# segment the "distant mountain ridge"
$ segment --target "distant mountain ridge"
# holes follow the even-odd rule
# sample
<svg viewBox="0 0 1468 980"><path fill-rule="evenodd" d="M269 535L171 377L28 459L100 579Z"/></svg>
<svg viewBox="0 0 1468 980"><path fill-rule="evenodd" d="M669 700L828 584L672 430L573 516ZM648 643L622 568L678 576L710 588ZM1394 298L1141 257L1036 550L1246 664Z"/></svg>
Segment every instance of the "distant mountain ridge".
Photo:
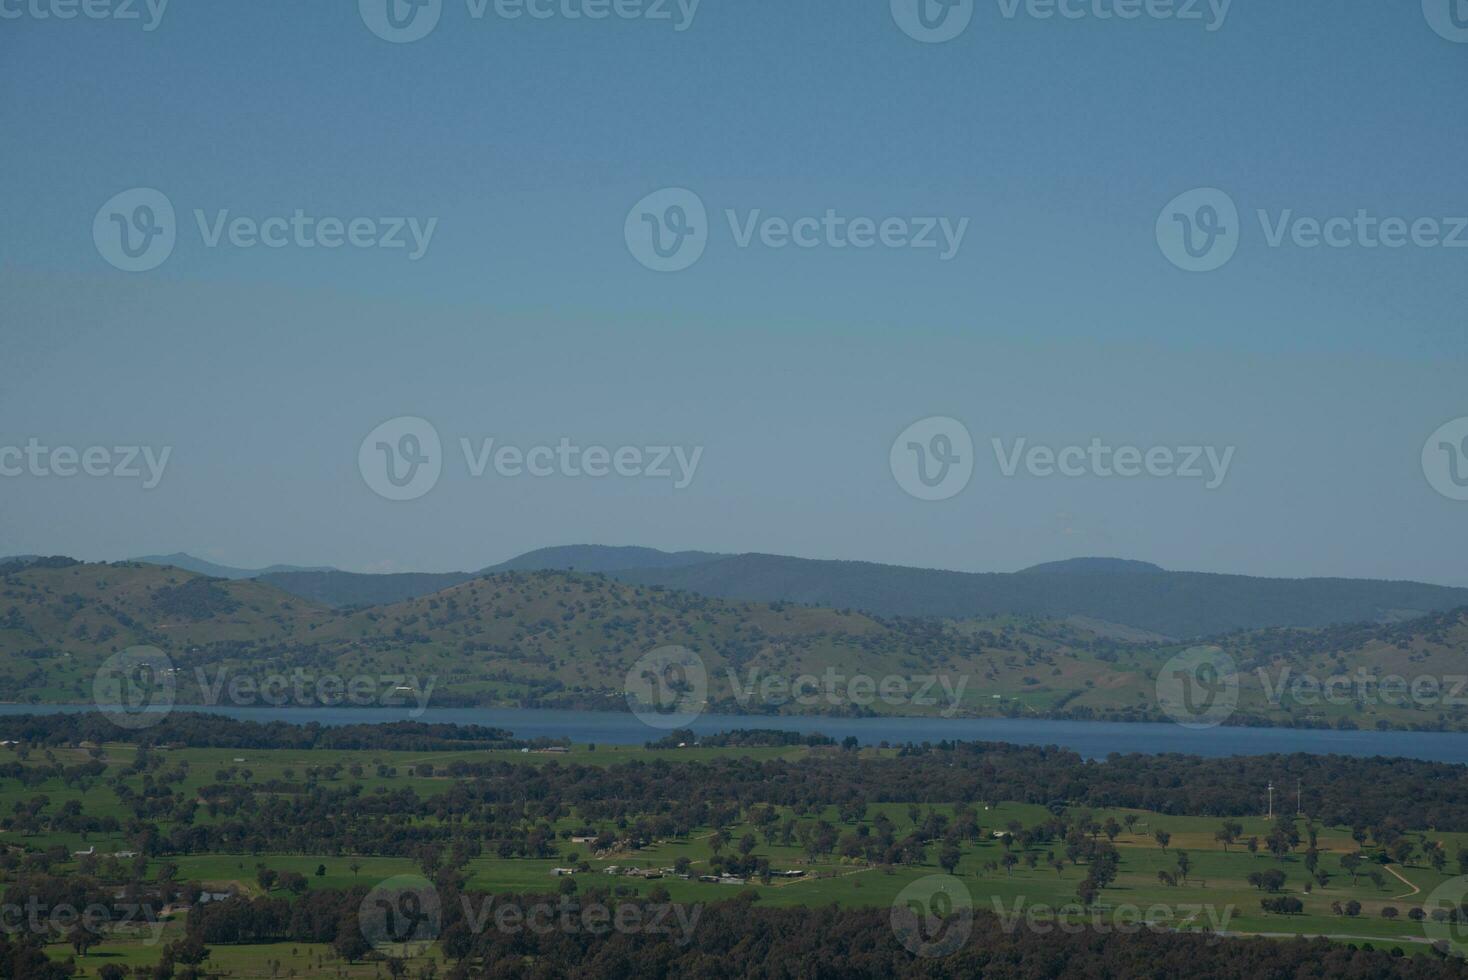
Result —
<svg viewBox="0 0 1468 980"><path fill-rule="evenodd" d="M1002 614L1033 615L1055 618L1078 616L1184 638L1279 626L1314 628L1343 623L1393 621L1468 605L1468 589L1404 582L1340 579L1275 579L1209 573L1129 570L999 573L969 573L845 561L827 561L753 554L679 568L615 573L622 581L687 590L727 599L798 602L859 610L879 615L961 618Z"/></svg>
<svg viewBox="0 0 1468 980"><path fill-rule="evenodd" d="M134 558L129 560L146 564L175 567L210 577L237 580L256 578L266 574L309 572L327 572L335 570L328 566L298 566L278 564L259 569L244 569L221 565L181 552L168 555L157 555Z"/></svg>
<svg viewBox="0 0 1468 980"><path fill-rule="evenodd" d="M970 573L853 561L819 560L767 554L722 554L696 551L670 552L635 546L575 545L538 549L475 572L366 574L327 570L270 571L249 576L311 601L339 608L390 604L422 597L488 574L515 571L568 571L604 575L630 584L675 589L728 600L801 603L880 615L961 619L1011 614L1107 623L1173 638L1190 638L1277 627L1317 628L1347 623L1392 622L1468 605L1468 589L1409 582L1345 579L1274 579L1239 575L1170 571L1148 562L1106 557L1086 557L1039 564L1015 573Z"/></svg>
<svg viewBox="0 0 1468 980"><path fill-rule="evenodd" d="M629 546L574 545L543 548L520 555L505 562L483 569L482 573L507 571L572 570L587 573L606 573L629 569L659 569L684 567L734 557L727 554L697 551L666 552L647 547Z"/></svg>
<svg viewBox="0 0 1468 980"><path fill-rule="evenodd" d="M1104 557L1082 557L1039 564L1023 569L1018 574L1148 574L1165 573L1164 569L1150 562Z"/></svg>

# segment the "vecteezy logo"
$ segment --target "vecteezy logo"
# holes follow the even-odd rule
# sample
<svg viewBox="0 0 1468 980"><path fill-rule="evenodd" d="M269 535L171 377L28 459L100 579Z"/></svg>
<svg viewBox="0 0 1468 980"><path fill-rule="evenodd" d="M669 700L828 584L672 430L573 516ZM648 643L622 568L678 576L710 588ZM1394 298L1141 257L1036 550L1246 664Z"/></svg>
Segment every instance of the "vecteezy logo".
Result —
<svg viewBox="0 0 1468 980"><path fill-rule="evenodd" d="M949 875L929 875L911 883L898 893L891 907L890 921L894 934L913 955L926 958L944 957L955 952L967 942L973 927L972 895L960 879Z"/></svg>
<svg viewBox="0 0 1468 980"><path fill-rule="evenodd" d="M431 423L419 417L397 417L381 424L364 439L359 449L358 464L363 479L372 491L389 500L402 501L417 499L432 490L442 474L443 454L438 432Z"/></svg>
<svg viewBox="0 0 1468 980"><path fill-rule="evenodd" d="M1425 914L1423 924L1427 937L1438 948L1449 955L1460 959L1468 957L1468 911L1464 910L1468 902L1468 876L1457 876L1444 882L1431 892L1421 906Z"/></svg>
<svg viewBox="0 0 1468 980"><path fill-rule="evenodd" d="M382 881L366 895L359 907L358 921L363 936L377 951L402 947L409 956L421 953L438 938L442 929L442 909L437 889L426 879L417 875L399 875Z"/></svg>
<svg viewBox="0 0 1468 980"><path fill-rule="evenodd" d="M1422 465L1424 474L1431 485L1442 496L1459 501L1468 501L1468 416L1449 421L1440 427L1429 437L1422 450Z"/></svg>
<svg viewBox="0 0 1468 980"><path fill-rule="evenodd" d="M1447 40L1459 43L1468 43L1468 0L1421 0L1425 17L1434 31Z"/></svg>
<svg viewBox="0 0 1468 980"><path fill-rule="evenodd" d="M125 272L144 272L158 267L171 255L176 243L177 228L174 209L169 199L157 189L139 187L121 192L106 202L96 214L93 225L93 241L100 255L111 265Z"/></svg>
<svg viewBox="0 0 1468 980"><path fill-rule="evenodd" d="M1237 703L1239 682L1234 660L1219 647L1203 646L1189 649L1171 658L1157 675L1156 688L1158 703L1164 712L1181 726L1193 729L1207 729L1223 723L1233 712Z"/></svg>
<svg viewBox="0 0 1468 980"><path fill-rule="evenodd" d="M975 462L971 434L961 421L946 417L930 417L914 423L904 430L893 443L889 455L889 463L893 476L901 488L912 496L925 501L946 500L960 493L968 484L972 476Z"/></svg>
<svg viewBox="0 0 1468 980"><path fill-rule="evenodd" d="M442 10L442 0L358 0L359 12L364 23L373 33L384 40L395 43L407 43L419 40L434 30L440 18Z"/></svg>
<svg viewBox="0 0 1468 980"><path fill-rule="evenodd" d="M940 43L954 39L966 30L972 18L974 10L974 0L890 0L892 17L899 28L915 40L926 43Z"/></svg>
<svg viewBox="0 0 1468 980"><path fill-rule="evenodd" d="M665 188L643 198L628 213L624 227L624 237L631 254L646 268L660 272L675 272L689 268L702 256L709 239L709 223L705 206L698 194L683 188Z"/></svg>
<svg viewBox="0 0 1468 980"><path fill-rule="evenodd" d="M629 708L638 718L650 727L669 730L685 727L700 715L705 706L708 692L707 669L701 657L689 649L677 645L659 647L645 654L637 660L627 674L624 689Z"/></svg>
<svg viewBox="0 0 1468 980"><path fill-rule="evenodd" d="M176 675L170 659L161 649L148 646L134 646L108 657L94 677L93 702L102 714L119 727L135 730L152 727L166 718L174 704L176 689Z"/></svg>
<svg viewBox="0 0 1468 980"><path fill-rule="evenodd" d="M1165 257L1180 269L1192 272L1206 272L1218 269L1231 260L1240 244L1240 223L1237 207L1229 195L1215 188L1200 188L1185 193L1173 199L1161 212L1156 222L1156 239Z"/></svg>

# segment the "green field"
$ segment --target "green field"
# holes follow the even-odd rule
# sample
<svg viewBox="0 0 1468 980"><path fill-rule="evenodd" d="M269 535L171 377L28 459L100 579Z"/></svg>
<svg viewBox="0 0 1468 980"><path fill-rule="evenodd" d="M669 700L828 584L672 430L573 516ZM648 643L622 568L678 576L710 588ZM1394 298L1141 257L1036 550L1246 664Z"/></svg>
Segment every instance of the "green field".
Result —
<svg viewBox="0 0 1468 980"><path fill-rule="evenodd" d="M996 828L1039 825L1050 815L1044 807L1005 803L978 810L983 836L964 845L955 873L975 908L1000 914L1122 923L1146 921L1165 928L1225 930L1235 934L1315 934L1401 946L1407 952L1424 951L1428 932L1406 912L1452 876L1453 868L1365 865L1355 883L1340 861L1357 847L1345 828L1319 828L1319 865L1330 881L1310 888L1300 849L1280 861L1262 850L1252 855L1241 842L1226 849L1214 838L1221 820L1133 811L1090 811L1098 823L1134 821L1113 840L1121 855L1118 876L1083 916L1076 902L1076 887L1087 875L1086 865L1065 860L1060 842L1024 850L1015 846L1016 864L1004 869L1005 844L992 836ZM813 857L799 843L765 839L751 822L728 827L730 849L747 834L756 837L754 852L777 870L801 870L804 877L749 882L741 888L697 880L713 855L712 828L701 828L683 839L658 839L637 850L597 855L565 838L587 822L574 812L555 821L557 855L548 859L475 857L462 868L468 892L553 893L560 884L550 869L583 860L587 866L573 878L579 891L611 888L624 895L662 893L679 903L716 902L748 889L769 904L888 906L908 884L941 872L934 843L921 863L878 867L829 853ZM446 753L175 749L164 752L163 771L188 771L181 785L192 790L220 779L252 785L314 776L333 786L361 785L366 793L409 787L425 799L447 790L453 780L418 769L425 763L501 758L531 768L557 760L604 765L636 759L706 759L722 753L764 758L805 754L807 748L689 749L655 751L630 747L578 747L566 754L470 751ZM258 880L261 868L304 875L309 889L370 887L390 877L420 873L412 858L341 854L210 854L153 858L145 873L153 878L168 866L174 879L252 895L265 893ZM88 786L66 786L54 778L29 787L13 779L0 780L0 820L43 797L42 819L76 800L89 816L130 817L106 781L133 762L133 747L110 744L93 750L67 749L33 753L29 764L102 757L109 774ZM334 974L347 967L328 947L284 944L267 947L219 947L210 962L239 976ZM14 855L63 846L69 853L91 847L104 854L128 849L126 835L84 835L12 827L0 833L0 846ZM136 936L111 940L81 958L82 975L90 976L105 963L147 963L160 949ZM1277 868L1287 876L1283 893L1303 901L1303 915L1264 914L1259 905L1265 893L1247 882L1250 873ZM919 808L895 803L868 805L863 820L868 824L882 814L903 834L933 810L951 816L953 807ZM681 857L690 860L692 879L668 875L655 879L606 874L608 868L670 869ZM1172 887L1159 881L1158 871L1178 874L1177 852L1186 850L1191 862L1187 880ZM852 829L833 808L798 815L801 822L827 820L840 831ZM1440 842L1448 855L1468 843L1468 834L1410 834ZM1239 820L1244 837L1267 835L1270 823L1263 816ZM1331 905L1360 902L1356 917L1334 913ZM183 935L182 921L167 923L163 943ZM1158 829L1172 834L1166 851L1153 838ZM360 963L342 975L377 975ZM58 942L49 949L62 959L72 950ZM132 773L122 781L141 790L141 777ZM1382 916L1387 906L1400 910L1395 921ZM1380 886L1368 878L1371 867L1383 875ZM74 859L60 866L86 870L81 863ZM200 809L195 822L208 823L209 814Z"/></svg>

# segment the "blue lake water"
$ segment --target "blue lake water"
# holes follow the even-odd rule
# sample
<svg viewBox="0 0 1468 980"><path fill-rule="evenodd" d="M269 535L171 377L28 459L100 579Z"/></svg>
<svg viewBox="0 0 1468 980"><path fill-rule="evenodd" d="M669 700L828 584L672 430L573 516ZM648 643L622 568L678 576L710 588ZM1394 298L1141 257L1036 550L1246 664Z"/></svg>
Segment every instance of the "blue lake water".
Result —
<svg viewBox="0 0 1468 980"><path fill-rule="evenodd" d="M959 740L997 741L1031 745L1060 745L1093 759L1113 753L1180 753L1212 757L1300 752L1357 756L1394 756L1441 762L1468 763L1468 734L1225 727L1195 730L1172 725L1043 720L901 718L840 718L809 716L750 716L706 714L687 726L701 735L737 728L776 729L826 735L839 740L853 735L863 744ZM428 708L415 719L435 723L479 724L508 729L520 738L569 738L575 743L640 744L661 738L667 730L650 727L631 713L536 709ZM414 717L408 708L297 708L181 707L175 710L199 711L259 722L280 721L334 725L406 720ZM0 705L0 716L94 710L88 705Z"/></svg>

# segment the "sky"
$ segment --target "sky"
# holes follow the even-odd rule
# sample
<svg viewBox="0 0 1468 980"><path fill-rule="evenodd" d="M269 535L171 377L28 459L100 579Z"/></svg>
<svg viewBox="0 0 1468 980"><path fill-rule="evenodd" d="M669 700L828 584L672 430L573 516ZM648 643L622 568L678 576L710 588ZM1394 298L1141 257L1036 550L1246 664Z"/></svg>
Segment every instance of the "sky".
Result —
<svg viewBox="0 0 1468 980"><path fill-rule="evenodd" d="M920 0L469 0L206 3L88 0L0 0L0 553L58 553L98 561L181 550L236 567L289 562L370 571L475 569L537 547L580 542L777 553L993 572L1079 555L1122 555L1180 569L1271 575L1395 578L1468 585L1468 112L1468 11L1439 0L1371 4L1083 0Z"/></svg>

